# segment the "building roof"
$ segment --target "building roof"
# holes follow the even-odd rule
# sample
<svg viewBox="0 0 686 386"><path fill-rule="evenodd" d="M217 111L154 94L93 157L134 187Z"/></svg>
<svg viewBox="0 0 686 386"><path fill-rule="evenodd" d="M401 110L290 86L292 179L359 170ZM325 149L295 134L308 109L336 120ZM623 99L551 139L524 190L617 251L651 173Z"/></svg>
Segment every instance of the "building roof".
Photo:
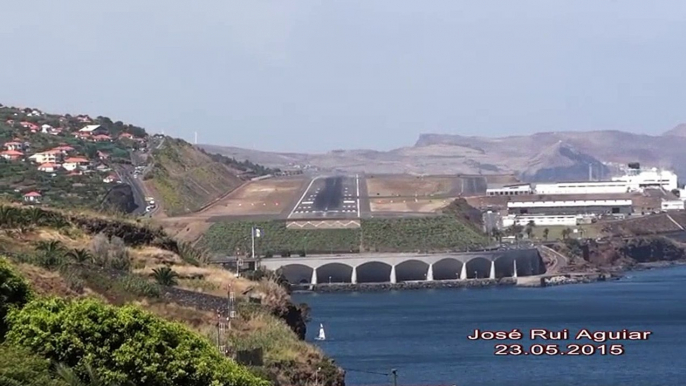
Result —
<svg viewBox="0 0 686 386"><path fill-rule="evenodd" d="M79 132L89 133L94 131L101 127L101 125L88 125L79 130Z"/></svg>
<svg viewBox="0 0 686 386"><path fill-rule="evenodd" d="M605 194L537 194L518 196L510 196L510 201L515 202L559 201L602 200L622 200L631 199L641 194L639 193L609 193Z"/></svg>
<svg viewBox="0 0 686 386"><path fill-rule="evenodd" d="M82 157L72 157L68 158L63 162L68 163L76 163L91 162L87 159Z"/></svg>
<svg viewBox="0 0 686 386"><path fill-rule="evenodd" d="M5 151L2 151L0 154L5 155L15 156L19 156L23 155L23 153L19 151L13 150L9 150Z"/></svg>
<svg viewBox="0 0 686 386"><path fill-rule="evenodd" d="M30 192L29 192L25 194L24 193L24 197L39 197L43 196L39 193L34 191Z"/></svg>

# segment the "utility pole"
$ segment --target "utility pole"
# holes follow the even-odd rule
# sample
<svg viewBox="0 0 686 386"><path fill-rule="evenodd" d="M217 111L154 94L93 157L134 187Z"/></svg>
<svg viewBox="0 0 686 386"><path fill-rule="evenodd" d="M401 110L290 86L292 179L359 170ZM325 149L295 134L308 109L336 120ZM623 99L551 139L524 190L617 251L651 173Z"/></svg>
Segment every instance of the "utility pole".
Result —
<svg viewBox="0 0 686 386"><path fill-rule="evenodd" d="M398 374L397 376L397 371L396 369L392 369L391 372L393 382L393 386L397 386L397 380Z"/></svg>

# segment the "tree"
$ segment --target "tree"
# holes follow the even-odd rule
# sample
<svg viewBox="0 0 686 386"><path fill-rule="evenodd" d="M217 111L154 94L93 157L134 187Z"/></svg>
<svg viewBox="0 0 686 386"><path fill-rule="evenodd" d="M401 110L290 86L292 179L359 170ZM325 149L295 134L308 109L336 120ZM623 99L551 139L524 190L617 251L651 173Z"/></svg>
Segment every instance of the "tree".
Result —
<svg viewBox="0 0 686 386"><path fill-rule="evenodd" d="M549 235L549 229L547 228L546 227L543 231L543 236L544 240L548 241L547 240Z"/></svg>
<svg viewBox="0 0 686 386"><path fill-rule="evenodd" d="M54 298L43 298L28 303L22 310L11 310L7 318L10 329L6 336L8 342L26 347L50 360L59 362L73 369L81 380L88 380L87 365L91 366L94 373L106 384L131 382L143 386L163 386L182 385L189 386L222 385L267 386L268 382L256 377L243 367L223 357L209 341L180 324L166 321L135 306L115 307L93 299L69 300Z"/></svg>
<svg viewBox="0 0 686 386"><path fill-rule="evenodd" d="M527 234L527 238L530 239L532 238L533 231L535 226L535 222L532 220L530 220L527 224L525 228L525 233Z"/></svg>
<svg viewBox="0 0 686 386"><path fill-rule="evenodd" d="M12 307L21 307L32 299L33 294L28 283L16 272L6 259L0 257L0 341L2 341L6 331L5 318L7 314Z"/></svg>
<svg viewBox="0 0 686 386"><path fill-rule="evenodd" d="M153 269L153 276L157 283L163 286L173 286L177 285L177 280L178 274L169 267L165 265L164 267Z"/></svg>
<svg viewBox="0 0 686 386"><path fill-rule="evenodd" d="M563 240L565 240L571 235L572 231L570 228L564 228L561 233Z"/></svg>
<svg viewBox="0 0 686 386"><path fill-rule="evenodd" d="M499 243L502 243L502 233L497 227L493 227L491 230L491 237L493 237L493 239Z"/></svg>

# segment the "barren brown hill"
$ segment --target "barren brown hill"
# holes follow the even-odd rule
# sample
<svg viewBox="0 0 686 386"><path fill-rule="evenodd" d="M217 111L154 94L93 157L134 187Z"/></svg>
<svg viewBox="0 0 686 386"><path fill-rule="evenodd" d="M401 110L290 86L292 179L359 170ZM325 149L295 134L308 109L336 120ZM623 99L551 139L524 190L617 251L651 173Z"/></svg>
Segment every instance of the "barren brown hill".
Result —
<svg viewBox="0 0 686 386"><path fill-rule="evenodd" d="M446 174L453 173L485 174L502 173L526 173L539 159L545 163L558 162L550 159L550 149L561 143L568 149L574 149L575 157L565 157L562 149L552 152L560 162L567 162L564 158L574 159L567 166L574 170L571 174L564 172L554 173L554 179L569 179L583 170L588 174L588 163L605 162L624 164L631 162L639 162L647 166L656 166L673 169L682 176L686 176L686 153L682 152L686 145L686 125L680 125L665 133L657 136L611 130L583 132L547 132L528 135L496 138L476 137L446 134L422 134L414 146L400 148L385 152L370 150L340 150L317 154L264 152L232 147L200 145L207 150L275 167L290 168L295 166L315 168L325 170L339 170L351 172L386 173Z"/></svg>

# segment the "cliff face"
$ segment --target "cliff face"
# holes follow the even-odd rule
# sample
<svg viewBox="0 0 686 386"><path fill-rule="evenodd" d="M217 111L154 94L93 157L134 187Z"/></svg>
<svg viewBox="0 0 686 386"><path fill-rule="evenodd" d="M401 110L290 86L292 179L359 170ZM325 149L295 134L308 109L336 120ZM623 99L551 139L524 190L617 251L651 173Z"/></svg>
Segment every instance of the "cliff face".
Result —
<svg viewBox="0 0 686 386"><path fill-rule="evenodd" d="M660 236L646 236L629 239L614 238L600 243L591 240L587 245L581 244L577 246L569 249L592 264L599 267L616 267L625 268L630 267L639 263L676 261L686 259L686 249L678 243L668 238Z"/></svg>

